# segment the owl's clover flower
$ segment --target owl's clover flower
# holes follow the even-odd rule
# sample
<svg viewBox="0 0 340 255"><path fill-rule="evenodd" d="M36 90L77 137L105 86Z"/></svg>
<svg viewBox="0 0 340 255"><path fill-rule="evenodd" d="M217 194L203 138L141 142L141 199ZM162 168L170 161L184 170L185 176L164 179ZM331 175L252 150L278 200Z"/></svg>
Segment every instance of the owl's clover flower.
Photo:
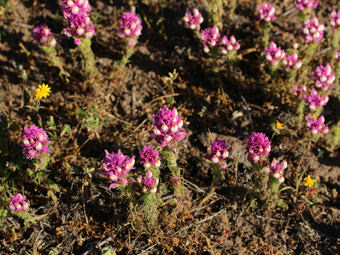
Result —
<svg viewBox="0 0 340 255"><path fill-rule="evenodd" d="M10 195L10 201L9 206L10 210L17 213L21 211L25 211L29 208L29 204L26 201L26 197L19 193L17 193L13 195Z"/></svg>
<svg viewBox="0 0 340 255"><path fill-rule="evenodd" d="M283 175L284 171L287 167L287 163L286 160L283 160L280 164L275 158L270 165L269 165L265 168L265 172L268 174L270 174L280 182L278 183L283 183L284 181L284 179Z"/></svg>
<svg viewBox="0 0 340 255"><path fill-rule="evenodd" d="M82 43L80 38L89 38L93 37L94 33L95 33L94 26L90 18L87 14L83 13L80 12L80 13L69 16L67 22L67 26L63 31L67 37L74 37L74 41L76 45L80 45Z"/></svg>
<svg viewBox="0 0 340 255"><path fill-rule="evenodd" d="M265 47L266 59L266 64L270 64L274 66L278 65L278 64L285 56L285 51L279 47L272 41L271 40L270 47Z"/></svg>
<svg viewBox="0 0 340 255"><path fill-rule="evenodd" d="M34 125L33 125L29 127L25 127L23 132L22 135L22 140L21 145L23 148L23 153L25 157L26 158L31 160L34 159L40 159L45 155L50 153L49 145L50 143L48 136L44 130Z"/></svg>
<svg viewBox="0 0 340 255"><path fill-rule="evenodd" d="M136 42L141 34L142 28L142 22L140 18L136 16L137 15L133 12L125 12L120 18L118 26L118 36L121 38L128 38L129 40L129 45L133 48L136 44Z"/></svg>
<svg viewBox="0 0 340 255"><path fill-rule="evenodd" d="M161 164L161 162L159 158L159 153L158 151L153 149L151 146L148 146L144 145L143 149L139 151L140 157L140 163L143 164L144 168L148 169L149 168L153 167L155 168L159 168Z"/></svg>
<svg viewBox="0 0 340 255"><path fill-rule="evenodd" d="M135 168L134 167L135 162L135 158L134 156L130 158L127 156L123 155L123 154L119 149L117 153L112 152L111 155L106 149L105 152L105 158L103 164L103 168L98 171L101 173L111 181L113 182L109 187L109 189L113 189L117 187L120 183L120 185L125 185L128 183L127 176L130 171Z"/></svg>
<svg viewBox="0 0 340 255"><path fill-rule="evenodd" d="M51 30L45 24L41 24L43 25L38 26L33 29L32 36L38 45L44 46L53 47L56 45L56 41L52 34Z"/></svg>
<svg viewBox="0 0 340 255"><path fill-rule="evenodd" d="M299 10L304 11L306 9L316 9L318 5L318 0L295 0L295 5Z"/></svg>
<svg viewBox="0 0 340 255"><path fill-rule="evenodd" d="M218 45L219 40L221 35L220 36L219 30L216 25L214 27L203 29L205 30L201 30L201 40L204 46L203 47L204 52L206 53L210 52L211 49Z"/></svg>
<svg viewBox="0 0 340 255"><path fill-rule="evenodd" d="M260 21L270 22L275 20L276 19L275 14L275 7L273 4L264 2L263 3L262 5L256 5L256 7L258 14L257 16Z"/></svg>
<svg viewBox="0 0 340 255"><path fill-rule="evenodd" d="M91 7L88 0L62 0L62 4L61 9L63 14L65 18L69 18L70 16L75 15L79 13L83 13L89 16L91 9Z"/></svg>
<svg viewBox="0 0 340 255"><path fill-rule="evenodd" d="M323 36L325 29L325 28L324 24L320 23L319 22L318 20L315 16L311 19L307 17L304 22L301 26L301 34L306 43L318 43L323 40Z"/></svg>
<svg viewBox="0 0 340 255"><path fill-rule="evenodd" d="M324 123L325 119L323 115L322 115L318 118L312 118L310 114L307 117L307 126L310 131L312 135L322 134L326 134L329 130L327 126L326 127Z"/></svg>
<svg viewBox="0 0 340 255"><path fill-rule="evenodd" d="M296 52L293 52L291 55L287 54L284 59L283 62L283 63L286 67L288 71L292 69L298 70L296 69L298 69L302 66L302 62L299 58L298 60L298 56Z"/></svg>
<svg viewBox="0 0 340 255"><path fill-rule="evenodd" d="M333 33L337 33L338 29L340 26L340 10L336 11L337 10L333 10L331 14L330 21L330 23Z"/></svg>
<svg viewBox="0 0 340 255"><path fill-rule="evenodd" d="M172 110L168 109L166 105L156 114L152 114L153 120L153 129L150 133L151 137L161 144L162 147L165 147L171 145L175 142L183 140L187 135L183 128L183 122L182 118L178 116L178 113L175 107Z"/></svg>
<svg viewBox="0 0 340 255"><path fill-rule="evenodd" d="M329 63L325 66L321 65L317 67L315 71L312 74L312 78L315 83L315 86L318 88L322 88L323 91L326 91L332 88L332 85L336 78L334 73L331 68L330 64Z"/></svg>
<svg viewBox="0 0 340 255"><path fill-rule="evenodd" d="M248 160L253 162L256 163L258 162L269 154L271 150L271 145L268 137L263 133L258 133L254 132L248 139L247 143L248 155Z"/></svg>
<svg viewBox="0 0 340 255"><path fill-rule="evenodd" d="M308 104L311 111L315 111L318 108L320 108L326 105L329 99L328 95L324 95L324 96L319 95L315 89L316 88L313 88L311 94L308 96L307 96L304 98L306 103Z"/></svg>
<svg viewBox="0 0 340 255"><path fill-rule="evenodd" d="M194 30L198 30L200 29L200 25L203 21L204 20L202 14L197 10L199 9L195 8L194 7L193 12L192 14L188 8L187 7L186 12L184 18L185 23L185 27Z"/></svg>
<svg viewBox="0 0 340 255"><path fill-rule="evenodd" d="M142 177L141 175L137 178L137 182L141 184L144 187L142 188L143 192L145 192L156 193L158 184L159 182L159 178L153 176L151 171L148 171L145 177Z"/></svg>
<svg viewBox="0 0 340 255"><path fill-rule="evenodd" d="M219 43L219 45L221 48L221 50L222 54L228 54L229 52L236 51L240 48L240 45L236 40L234 35L232 35L229 40L228 40L227 36L223 36Z"/></svg>
<svg viewBox="0 0 340 255"><path fill-rule="evenodd" d="M232 148L223 140L216 139L216 140L209 145L207 154L204 157L207 159L220 166L220 168L224 169L227 167L226 158L230 157L232 153Z"/></svg>
<svg viewBox="0 0 340 255"><path fill-rule="evenodd" d="M299 100L301 100L305 98L305 94L307 90L307 89L306 85L302 85L301 87L297 87L297 85L294 85L293 91L296 96L297 96Z"/></svg>

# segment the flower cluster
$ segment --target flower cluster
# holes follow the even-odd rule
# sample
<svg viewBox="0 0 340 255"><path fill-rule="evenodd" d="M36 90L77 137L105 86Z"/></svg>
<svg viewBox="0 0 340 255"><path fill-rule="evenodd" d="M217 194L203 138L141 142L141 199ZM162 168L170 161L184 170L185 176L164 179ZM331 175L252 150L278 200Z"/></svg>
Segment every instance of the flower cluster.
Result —
<svg viewBox="0 0 340 255"><path fill-rule="evenodd" d="M153 120L153 125L154 125L153 129L150 133L151 137L161 144L162 147L168 146L175 142L182 140L187 136L187 133L183 131L183 122L182 118L178 116L178 113L175 107L171 110L165 106L159 110L161 111L156 114L152 114Z"/></svg>
<svg viewBox="0 0 340 255"><path fill-rule="evenodd" d="M53 47L56 45L56 41L52 34L51 30L45 24L41 24L43 25L38 26L33 29L32 36L37 43L38 44L44 46Z"/></svg>
<svg viewBox="0 0 340 255"><path fill-rule="evenodd" d="M306 103L308 104L311 111L314 111L318 108L320 108L326 105L329 99L328 95L324 95L324 96L319 95L315 89L316 88L313 88L311 93L309 96L305 96L304 98Z"/></svg>
<svg viewBox="0 0 340 255"><path fill-rule="evenodd" d="M299 10L304 11L306 9L312 9L310 8L316 9L318 5L318 0L295 0L295 5Z"/></svg>
<svg viewBox="0 0 340 255"><path fill-rule="evenodd" d="M161 164L161 162L159 158L159 153L158 151L153 149L151 146L147 146L145 145L142 150L139 151L140 157L140 163L147 169L152 167L157 168L159 168Z"/></svg>
<svg viewBox="0 0 340 255"><path fill-rule="evenodd" d="M268 137L263 133L258 133L254 132L248 139L247 144L247 148L249 153L248 156L248 160L257 163L269 154L271 150L271 145Z"/></svg>
<svg viewBox="0 0 340 255"><path fill-rule="evenodd" d="M63 14L65 18L67 18L73 15L75 15L79 13L83 13L89 16L91 9L90 5L88 0L62 0L62 4L61 9Z"/></svg>
<svg viewBox="0 0 340 255"><path fill-rule="evenodd" d="M213 26L215 27L207 28L201 31L201 40L204 46L203 45L204 52L208 53L213 48L218 45L221 36L217 27L218 26Z"/></svg>
<svg viewBox="0 0 340 255"><path fill-rule="evenodd" d="M25 211L28 209L29 205L26 201L26 197L19 193L17 193L13 195L10 195L10 200L9 207L11 211L16 212Z"/></svg>
<svg viewBox="0 0 340 255"><path fill-rule="evenodd" d="M301 27L301 34L306 43L319 43L322 39L323 41L323 36L325 29L325 28L324 24L320 23L319 23L318 19L314 16L311 20L307 17Z"/></svg>
<svg viewBox="0 0 340 255"><path fill-rule="evenodd" d="M331 14L330 21L330 23L333 33L337 33L337 30L340 26L340 10L336 11L337 10L333 10Z"/></svg>
<svg viewBox="0 0 340 255"><path fill-rule="evenodd" d="M22 134L22 140L21 145L23 148L23 153L25 157L26 158L31 160L34 159L41 159L43 155L50 153L50 151L49 147L50 141L48 140L48 136L44 130L34 125L33 125L29 127L25 127L24 130Z"/></svg>
<svg viewBox="0 0 340 255"><path fill-rule="evenodd" d="M299 100L301 100L305 98L305 94L307 90L307 87L304 85L300 86L302 87L297 87L297 85L294 85L293 91L296 96L297 96Z"/></svg>
<svg viewBox="0 0 340 255"><path fill-rule="evenodd" d="M229 40L228 40L227 36L223 36L219 44L220 45L222 54L228 54L228 52L237 51L240 47L240 45L236 40L234 35L232 35Z"/></svg>
<svg viewBox="0 0 340 255"><path fill-rule="evenodd" d="M275 8L273 4L264 2L263 3L262 5L256 5L257 13L258 11L258 16L257 16L260 21L270 22L275 20L276 19L275 14Z"/></svg>
<svg viewBox="0 0 340 255"><path fill-rule="evenodd" d="M159 182L159 178L152 177L152 174L149 170L143 178L141 175L137 178L137 182L141 184L143 187L143 192L147 192L148 191L151 193L156 193L158 184Z"/></svg>
<svg viewBox="0 0 340 255"><path fill-rule="evenodd" d="M300 68L302 65L302 61L298 59L298 56L296 52L293 52L291 55L287 54L284 59L283 62L283 63L286 67L288 70L295 69L295 70Z"/></svg>
<svg viewBox="0 0 340 255"><path fill-rule="evenodd" d="M79 45L82 43L81 38L92 38L95 32L93 23L90 18L90 12L91 8L89 4L88 0L70 0L66 1L64 0L61 8L65 18L67 19L67 27L63 31L67 37L74 37L74 44Z"/></svg>
<svg viewBox="0 0 340 255"><path fill-rule="evenodd" d="M140 19L141 18L138 18L134 12L125 12L121 17L119 21L118 28L118 36L121 38L128 38L129 40L129 45L133 48L136 44L136 42L141 34L142 28L142 23Z"/></svg>
<svg viewBox="0 0 340 255"><path fill-rule="evenodd" d="M121 151L119 149L117 153L112 152L111 154L106 150L105 149L105 153L106 155L103 164L103 168L99 170L106 177L113 182L109 187L109 189L113 189L117 187L118 185L119 184L124 185L128 183L127 176L127 175L134 167L135 162L135 158L134 156L130 158L127 156L123 155Z"/></svg>
<svg viewBox="0 0 340 255"><path fill-rule="evenodd" d="M203 21L204 20L202 14L197 10L199 9L195 8L194 7L193 12L192 14L188 8L187 7L186 12L184 18L185 23L185 27L194 30L200 30L200 25Z"/></svg>
<svg viewBox="0 0 340 255"><path fill-rule="evenodd" d="M283 175L284 171L287 167L287 163L286 160L284 160L280 163L275 159L274 159L271 164L267 166L265 170L267 174L270 174L280 182L278 183L282 183L284 182L284 178Z"/></svg>
<svg viewBox="0 0 340 255"><path fill-rule="evenodd" d="M276 66L279 62L280 61L285 57L285 51L279 47L272 41L271 40L270 47L265 47L266 59L266 64L272 64L270 65Z"/></svg>
<svg viewBox="0 0 340 255"><path fill-rule="evenodd" d="M307 117L307 126L310 131L312 135L322 134L326 134L328 132L328 128L324 123L325 119L323 115L322 115L318 118L312 118L309 114Z"/></svg>
<svg viewBox="0 0 340 255"><path fill-rule="evenodd" d="M216 164L220 164L218 165L223 169L225 169L227 167L226 158L230 157L232 152L232 148L223 140L216 139L216 140L209 145L207 154L204 157Z"/></svg>
<svg viewBox="0 0 340 255"><path fill-rule="evenodd" d="M41 98L45 98L50 95L51 90L49 86L48 85L43 83L44 84L38 85L40 86L36 89L35 94L35 98L36 100L40 100Z"/></svg>
<svg viewBox="0 0 340 255"><path fill-rule="evenodd" d="M325 66L321 65L317 67L315 71L312 74L312 78L314 81L315 82L315 86L319 88L321 87L323 91L327 91L327 90L331 89L332 85L335 80L335 75L332 70L330 64L328 64Z"/></svg>
<svg viewBox="0 0 340 255"><path fill-rule="evenodd" d="M304 178L304 185L308 187L314 186L313 185L315 181L315 180L310 177L310 175L308 175L308 176Z"/></svg>

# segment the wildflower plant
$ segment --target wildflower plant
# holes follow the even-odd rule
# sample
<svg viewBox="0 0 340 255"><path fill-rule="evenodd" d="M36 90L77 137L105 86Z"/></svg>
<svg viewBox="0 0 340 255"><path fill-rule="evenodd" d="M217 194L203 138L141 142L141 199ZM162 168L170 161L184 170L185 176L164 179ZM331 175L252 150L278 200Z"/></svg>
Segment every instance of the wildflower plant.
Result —
<svg viewBox="0 0 340 255"><path fill-rule="evenodd" d="M300 20L302 20L302 21L312 13L312 10L316 9L318 5L319 1L320 0L295 0L294 3L296 7L299 11L298 17L299 15Z"/></svg>
<svg viewBox="0 0 340 255"><path fill-rule="evenodd" d="M33 29L32 36L35 41L39 46L44 53L49 63L53 66L57 67L59 70L59 76L65 78L66 80L70 76L68 72L64 70L64 63L62 59L58 56L55 48L56 44L56 41L52 34L51 30L45 24L41 24L43 25L38 26Z"/></svg>
<svg viewBox="0 0 340 255"><path fill-rule="evenodd" d="M10 195L10 198L9 207L12 212L14 212L18 213L23 211L27 211L29 207L29 205L27 201L26 200L26 196L23 195L19 193L17 193L13 195Z"/></svg>
<svg viewBox="0 0 340 255"><path fill-rule="evenodd" d="M226 169L227 168L227 164L226 159L230 157L231 157L232 152L232 148L223 140L216 139L216 140L209 145L207 153L204 157L210 161L212 165L213 171L213 179L211 187L211 191L213 192L216 186L216 185L220 183L222 179L222 171Z"/></svg>
<svg viewBox="0 0 340 255"><path fill-rule="evenodd" d="M197 8L194 8L192 14L191 12L187 7L186 12L184 18L183 18L185 23L185 27L190 29L193 30L199 31L201 26L201 23L203 23L204 19L202 15Z"/></svg>
<svg viewBox="0 0 340 255"><path fill-rule="evenodd" d="M280 186L284 181L285 180L284 176L284 172L287 167L287 164L286 159L279 163L279 161L275 159L274 159L271 164L266 167L265 170L266 173L269 174L269 191L268 198L271 204L273 205L277 204L280 190L279 191Z"/></svg>
<svg viewBox="0 0 340 255"><path fill-rule="evenodd" d="M275 20L276 19L275 14L275 7L273 4L265 2L264 2L260 5L256 5L257 17L260 22L261 22L261 26L263 30L263 36L262 41L264 46L268 46L269 42L270 33L271 29L271 22Z"/></svg>
<svg viewBox="0 0 340 255"><path fill-rule="evenodd" d="M120 62L120 66L125 66L128 62L130 57L133 55L135 47L141 34L142 28L142 22L140 18L133 12L125 12L120 18L118 25L118 36L123 39L125 40L125 53L122 58Z"/></svg>

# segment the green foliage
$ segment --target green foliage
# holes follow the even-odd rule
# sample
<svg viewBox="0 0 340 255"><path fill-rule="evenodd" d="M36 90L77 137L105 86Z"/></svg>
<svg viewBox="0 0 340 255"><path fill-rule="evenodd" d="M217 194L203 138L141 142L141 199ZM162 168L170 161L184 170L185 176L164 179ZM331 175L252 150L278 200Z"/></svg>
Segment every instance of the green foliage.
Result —
<svg viewBox="0 0 340 255"><path fill-rule="evenodd" d="M79 108L77 111L77 115L78 117L81 121L81 129L85 129L91 132L97 133L101 127L102 128L107 122L108 124L108 119L106 118L102 120L98 112L96 105L92 105L89 110L83 110Z"/></svg>

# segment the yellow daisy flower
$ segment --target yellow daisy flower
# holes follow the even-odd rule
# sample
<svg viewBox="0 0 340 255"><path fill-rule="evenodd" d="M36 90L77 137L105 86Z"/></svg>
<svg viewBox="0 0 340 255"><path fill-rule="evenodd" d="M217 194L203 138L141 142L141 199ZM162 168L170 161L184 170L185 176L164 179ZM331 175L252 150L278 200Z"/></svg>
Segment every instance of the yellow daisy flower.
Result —
<svg viewBox="0 0 340 255"><path fill-rule="evenodd" d="M315 180L313 180L310 176L309 174L305 179L304 177L304 185L309 187L313 186Z"/></svg>
<svg viewBox="0 0 340 255"><path fill-rule="evenodd" d="M283 127L283 123L281 123L278 121L276 121L275 125L276 129L281 130Z"/></svg>
<svg viewBox="0 0 340 255"><path fill-rule="evenodd" d="M44 84L38 85L40 86L36 89L35 94L35 98L36 100L40 100L41 98L45 98L50 95L51 90L49 86L48 85L43 83Z"/></svg>

